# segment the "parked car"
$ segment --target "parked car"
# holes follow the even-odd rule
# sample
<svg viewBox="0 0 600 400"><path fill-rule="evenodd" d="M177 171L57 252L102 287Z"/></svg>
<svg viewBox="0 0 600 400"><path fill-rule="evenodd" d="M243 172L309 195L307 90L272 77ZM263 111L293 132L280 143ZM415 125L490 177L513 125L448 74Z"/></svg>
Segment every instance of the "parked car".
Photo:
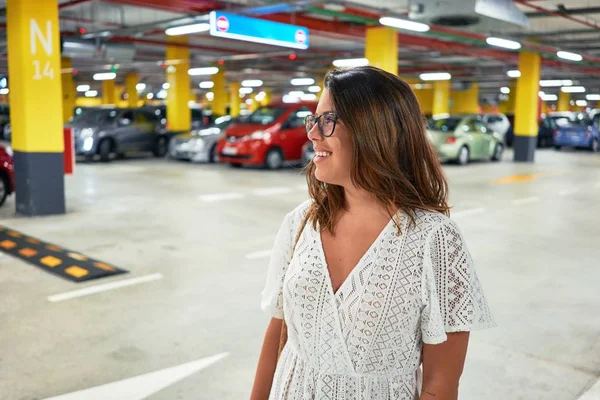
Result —
<svg viewBox="0 0 600 400"><path fill-rule="evenodd" d="M245 122L232 124L224 131L224 135L218 141L217 150L220 162L227 163L235 167L246 165L263 166L269 169L277 169L286 164L302 163L305 157L303 153L308 147L304 145L309 141L306 134L304 122L305 117L315 112L316 108L316 102L303 102L295 104L275 103L258 109L246 117Z"/></svg>
<svg viewBox="0 0 600 400"><path fill-rule="evenodd" d="M75 116L67 126L73 128L75 151L76 155L83 155L90 159L95 155L99 155L102 161L109 161L112 153L121 156L128 152L135 151L152 151L156 157L163 157L168 151L168 137L160 132L160 121L155 113L148 109L116 108L96 108L89 109Z"/></svg>
<svg viewBox="0 0 600 400"><path fill-rule="evenodd" d="M503 143L505 142L506 135L512 125L507 116L503 114L482 114L482 121L488 125L492 130L499 134L502 139Z"/></svg>
<svg viewBox="0 0 600 400"><path fill-rule="evenodd" d="M479 116L450 116L450 117L438 119L431 119L428 123L427 133L430 140L434 146L441 160L446 161L454 161L461 165L466 165L470 160L479 159L490 159L494 161L500 161L502 157L504 149L504 144L499 134L495 132L484 123Z"/></svg>
<svg viewBox="0 0 600 400"><path fill-rule="evenodd" d="M554 112L543 115L539 123L537 142L537 147L542 148L552 146L554 145L554 133L559 125L567 123L576 119L581 113L573 112ZM506 138L506 142L508 146L512 146L514 141L514 131L511 127L507 133ZM514 116L512 116L513 120Z"/></svg>
<svg viewBox="0 0 600 400"><path fill-rule="evenodd" d="M3 205L8 195L9 195L15 191L14 164L13 153L11 147L5 143L0 143L0 206Z"/></svg>
<svg viewBox="0 0 600 400"><path fill-rule="evenodd" d="M4 140L9 141L10 139L5 136L5 127L10 124L10 109L9 105L3 104L1 105L0 106L0 140Z"/></svg>
<svg viewBox="0 0 600 400"><path fill-rule="evenodd" d="M205 111L199 108L190 108L191 124L191 130L200 129L208 127L211 123L210 115L206 115ZM165 133L170 131L167 119L167 115L166 106L146 106L142 109L148 109L155 113L161 124L161 130Z"/></svg>
<svg viewBox="0 0 600 400"><path fill-rule="evenodd" d="M186 134L175 135L170 141L169 150L169 155L174 158L183 160L187 160L195 162L208 162L212 163L216 161L217 157L217 142L222 133L222 131L236 120L230 116L223 116L216 119L214 123L207 128L194 130Z"/></svg>
<svg viewBox="0 0 600 400"><path fill-rule="evenodd" d="M563 147L568 147L585 148L597 153L600 147L599 121L600 115L596 113L592 119L580 113L577 118L557 125L557 129L554 130L554 149L559 150Z"/></svg>

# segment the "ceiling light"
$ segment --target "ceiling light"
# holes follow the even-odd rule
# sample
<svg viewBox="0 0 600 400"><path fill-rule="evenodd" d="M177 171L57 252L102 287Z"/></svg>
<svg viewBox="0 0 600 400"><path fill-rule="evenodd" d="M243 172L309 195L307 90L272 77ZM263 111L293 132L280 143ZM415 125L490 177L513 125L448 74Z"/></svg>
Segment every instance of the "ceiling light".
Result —
<svg viewBox="0 0 600 400"><path fill-rule="evenodd" d="M304 101L315 101L317 100L317 96L315 94L309 93L311 94L305 94L300 97L301 100Z"/></svg>
<svg viewBox="0 0 600 400"><path fill-rule="evenodd" d="M313 85L315 82L315 80L311 78L296 78L291 80L291 84L295 86L302 86Z"/></svg>
<svg viewBox="0 0 600 400"><path fill-rule="evenodd" d="M342 68L347 67L353 67L366 66L369 64L369 60L366 58L355 58L351 59L342 59L334 60L332 64L336 67Z"/></svg>
<svg viewBox="0 0 600 400"><path fill-rule="evenodd" d="M249 105L253 104L253 100L252 99L248 99L244 102L248 105Z"/></svg>
<svg viewBox="0 0 600 400"><path fill-rule="evenodd" d="M142 92L140 91L144 91L146 88L146 84L144 83L139 83L137 84L136 85L136 90Z"/></svg>
<svg viewBox="0 0 600 400"><path fill-rule="evenodd" d="M561 88L561 91L565 93L582 93L586 91L585 87L581 86L567 86Z"/></svg>
<svg viewBox="0 0 600 400"><path fill-rule="evenodd" d="M147 99L148 99L150 100L154 98L154 94L152 93L148 93L147 95Z"/></svg>
<svg viewBox="0 0 600 400"><path fill-rule="evenodd" d="M197 23L199 24L194 24L181 26L177 27L172 27L165 30L165 34L171 36L184 35L194 33L198 33L208 31L210 30L210 23Z"/></svg>
<svg viewBox="0 0 600 400"><path fill-rule="evenodd" d="M572 61L580 61L584 58L579 54L570 52L563 51L559 51L555 54L560 58Z"/></svg>
<svg viewBox="0 0 600 400"><path fill-rule="evenodd" d="M430 30L430 27L426 24L412 21L408 20L390 17L381 17L379 20L380 24L396 28L401 29L419 32L426 32Z"/></svg>
<svg viewBox="0 0 600 400"><path fill-rule="evenodd" d="M116 73L112 72L108 72L106 73L97 73L93 75L93 79L96 80L112 80L116 78Z"/></svg>
<svg viewBox="0 0 600 400"><path fill-rule="evenodd" d="M168 90L170 87L170 83L163 83L162 87L164 90Z"/></svg>
<svg viewBox="0 0 600 400"><path fill-rule="evenodd" d="M509 94L510 92L510 88L506 87L501 87L500 89L501 93L505 94Z"/></svg>
<svg viewBox="0 0 600 400"><path fill-rule="evenodd" d="M77 92L85 92L90 90L90 85L78 85L76 88Z"/></svg>
<svg viewBox="0 0 600 400"><path fill-rule="evenodd" d="M202 81L204 82L200 82L199 87L203 89L210 89L214 87L214 82L210 81Z"/></svg>
<svg viewBox="0 0 600 400"><path fill-rule="evenodd" d="M158 92L156 96L159 99L166 99L167 97L167 91L164 89Z"/></svg>
<svg viewBox="0 0 600 400"><path fill-rule="evenodd" d="M419 75L420 79L424 81L433 81L450 80L451 78L451 74L446 72L436 72L432 73L423 73Z"/></svg>
<svg viewBox="0 0 600 400"><path fill-rule="evenodd" d="M545 92L543 91L539 91L538 94L538 96L543 97L545 94Z"/></svg>
<svg viewBox="0 0 600 400"><path fill-rule="evenodd" d="M219 69L216 67L206 67L202 68L192 68L188 70L188 74L192 76L205 75L213 75L219 72Z"/></svg>
<svg viewBox="0 0 600 400"><path fill-rule="evenodd" d="M214 100L214 96L215 96L213 92L209 92L205 94L207 95L206 96L207 100L212 101Z"/></svg>
<svg viewBox="0 0 600 400"><path fill-rule="evenodd" d="M521 72L518 70L509 70L508 72L507 70L507 75L512 78L519 78L521 76Z"/></svg>
<svg viewBox="0 0 600 400"><path fill-rule="evenodd" d="M294 97L298 97L298 98L304 95L305 93L302 91L291 91L287 94L290 96Z"/></svg>
<svg viewBox="0 0 600 400"><path fill-rule="evenodd" d="M556 101L558 98L558 96L553 94L546 94L540 97L544 101Z"/></svg>
<svg viewBox="0 0 600 400"><path fill-rule="evenodd" d="M267 94L263 91L261 91L255 96L255 100L260 102L261 101L265 99L266 95Z"/></svg>
<svg viewBox="0 0 600 400"><path fill-rule="evenodd" d="M0 95L5 95L9 93L9 89L7 88L3 88L1 89L0 90Z"/></svg>
<svg viewBox="0 0 600 400"><path fill-rule="evenodd" d="M577 106L583 107L588 105L587 101L585 100L577 100L576 103Z"/></svg>
<svg viewBox="0 0 600 400"><path fill-rule="evenodd" d="M96 90L90 90L85 92L85 97L96 97L98 95L98 91Z"/></svg>
<svg viewBox="0 0 600 400"><path fill-rule="evenodd" d="M253 89L248 87L243 87L239 89L239 93L242 94L249 94L253 92Z"/></svg>
<svg viewBox="0 0 600 400"><path fill-rule="evenodd" d="M586 97L587 100L594 101L599 101L600 99L600 94L588 94Z"/></svg>
<svg viewBox="0 0 600 400"><path fill-rule="evenodd" d="M568 86L572 86L573 84L572 80L540 80L538 84L542 87L553 87Z"/></svg>
<svg viewBox="0 0 600 400"><path fill-rule="evenodd" d="M282 98L283 103L297 103L299 100L299 98L295 96L285 95Z"/></svg>
<svg viewBox="0 0 600 400"><path fill-rule="evenodd" d="M259 87L263 85L263 81L261 80L245 80L241 82L241 85L245 87Z"/></svg>
<svg viewBox="0 0 600 400"><path fill-rule="evenodd" d="M488 37L486 40L487 44L494 46L499 47L505 48L513 50L517 50L521 48L521 44L518 42L510 40L500 38L492 37Z"/></svg>
<svg viewBox="0 0 600 400"><path fill-rule="evenodd" d="M317 93L321 91L321 90L320 86L316 86L317 85L313 86L310 86L308 89L309 92L313 93Z"/></svg>

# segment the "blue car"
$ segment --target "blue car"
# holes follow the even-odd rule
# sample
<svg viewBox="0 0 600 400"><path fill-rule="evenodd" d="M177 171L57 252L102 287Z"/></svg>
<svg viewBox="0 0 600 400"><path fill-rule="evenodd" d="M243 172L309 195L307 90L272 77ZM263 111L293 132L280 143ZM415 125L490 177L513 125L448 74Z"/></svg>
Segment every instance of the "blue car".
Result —
<svg viewBox="0 0 600 400"><path fill-rule="evenodd" d="M585 148L595 152L599 151L600 147L600 142L599 123L600 115L596 115L591 119L583 114L579 114L576 118L570 119L565 119L556 121L556 129L554 132L554 149L559 150L563 147L568 147Z"/></svg>

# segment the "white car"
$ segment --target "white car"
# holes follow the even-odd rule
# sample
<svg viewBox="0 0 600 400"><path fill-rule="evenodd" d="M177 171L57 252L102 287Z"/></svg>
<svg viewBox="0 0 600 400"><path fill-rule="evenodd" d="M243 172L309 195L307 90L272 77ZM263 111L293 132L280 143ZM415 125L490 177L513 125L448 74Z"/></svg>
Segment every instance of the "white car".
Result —
<svg viewBox="0 0 600 400"><path fill-rule="evenodd" d="M507 132L510 128L510 123L506 115L502 114L483 114L482 117L483 120L490 128L501 136L503 142L505 142Z"/></svg>

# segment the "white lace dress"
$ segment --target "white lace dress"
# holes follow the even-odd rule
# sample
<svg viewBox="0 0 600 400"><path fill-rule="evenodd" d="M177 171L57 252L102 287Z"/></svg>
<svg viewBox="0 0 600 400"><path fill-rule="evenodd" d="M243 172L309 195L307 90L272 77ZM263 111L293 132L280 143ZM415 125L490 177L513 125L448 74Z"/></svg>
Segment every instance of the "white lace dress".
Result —
<svg viewBox="0 0 600 400"><path fill-rule="evenodd" d="M397 236L395 223L390 221L338 290L334 294L326 263L320 236L308 222L292 256L292 247L302 219L311 202L305 202L286 216L276 237L265 288L262 294L262 308L273 317L284 318L288 326L288 341L279 359L269 400L310 400L314 399L359 400L415 400L419 397L422 343L439 344L447 339L446 333L492 327L494 323L461 233L453 221L439 213L418 211L416 224L407 230L408 218L399 214L403 234Z"/></svg>

